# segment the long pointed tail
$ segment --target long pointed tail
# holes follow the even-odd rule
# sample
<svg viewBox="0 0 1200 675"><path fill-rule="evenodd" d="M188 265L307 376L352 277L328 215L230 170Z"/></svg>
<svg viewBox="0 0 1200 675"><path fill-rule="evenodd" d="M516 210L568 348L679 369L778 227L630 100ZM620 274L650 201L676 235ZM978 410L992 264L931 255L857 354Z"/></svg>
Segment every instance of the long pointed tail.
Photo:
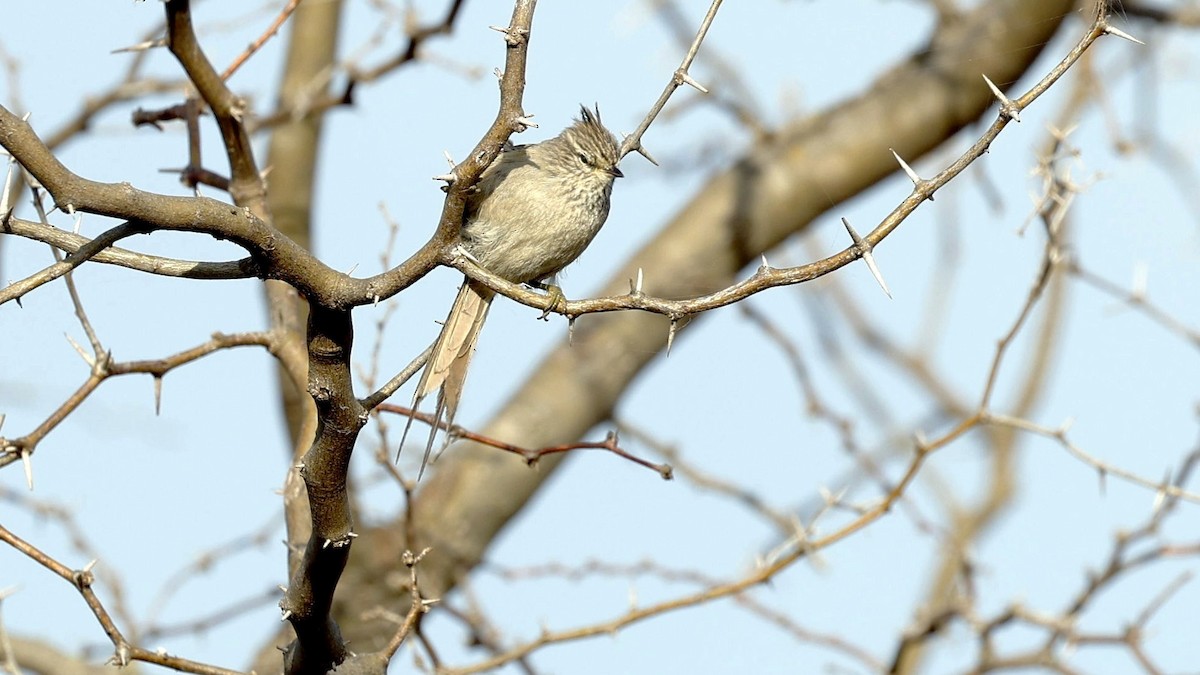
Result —
<svg viewBox="0 0 1200 675"><path fill-rule="evenodd" d="M438 391L437 404L418 478L422 476L429 459L438 428L443 421L448 429L452 425L462 393L471 359L475 349L480 331L487 315L494 293L486 287L466 279L462 285L415 390L412 407L414 411L425 397L434 391ZM411 415L405 427L400 446L402 448L413 421Z"/></svg>

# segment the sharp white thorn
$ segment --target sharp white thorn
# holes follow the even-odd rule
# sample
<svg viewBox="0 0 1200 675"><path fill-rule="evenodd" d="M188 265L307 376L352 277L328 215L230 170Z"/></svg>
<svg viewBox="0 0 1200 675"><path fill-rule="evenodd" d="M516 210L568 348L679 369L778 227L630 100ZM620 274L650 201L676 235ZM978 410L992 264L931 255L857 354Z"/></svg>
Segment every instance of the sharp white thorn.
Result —
<svg viewBox="0 0 1200 675"><path fill-rule="evenodd" d="M1010 102L1006 95L984 74L983 78L995 97L1003 104L1008 104Z"/></svg>
<svg viewBox="0 0 1200 675"><path fill-rule="evenodd" d="M886 295L891 299L892 295L875 262L873 254L870 248L866 248L862 250L862 257L869 270Z"/></svg>
<svg viewBox="0 0 1200 675"><path fill-rule="evenodd" d="M1017 105L1002 92L999 87L992 82L985 74L982 77L993 94L1001 104L1001 114L1017 122L1020 122L1020 111Z"/></svg>
<svg viewBox="0 0 1200 675"><path fill-rule="evenodd" d="M918 184L921 180L920 176L915 171L894 149L890 149L894 157L901 167L902 169L914 184Z"/></svg>
<svg viewBox="0 0 1200 675"><path fill-rule="evenodd" d="M11 209L12 200L11 195L13 164L10 160L7 170L2 190L0 190L0 217L8 213Z"/></svg>
<svg viewBox="0 0 1200 675"><path fill-rule="evenodd" d="M27 449L22 449L20 455L24 468L25 476L28 488L30 491L34 491L33 472L31 458L31 452Z"/></svg>
<svg viewBox="0 0 1200 675"><path fill-rule="evenodd" d="M1104 29L1105 34L1114 36L1145 46L1144 42L1110 25L1106 25Z"/></svg>
<svg viewBox="0 0 1200 675"><path fill-rule="evenodd" d="M1134 266L1131 293L1133 297L1140 300L1144 298L1147 291L1148 281L1148 269L1146 265L1143 261L1138 261Z"/></svg>
<svg viewBox="0 0 1200 675"><path fill-rule="evenodd" d="M680 80L696 89L702 93L709 94L709 90L702 85L685 72L680 72Z"/></svg>
<svg viewBox="0 0 1200 675"><path fill-rule="evenodd" d="M85 362L91 367L95 368L95 360L89 355L85 351L69 334L64 334L70 344Z"/></svg>

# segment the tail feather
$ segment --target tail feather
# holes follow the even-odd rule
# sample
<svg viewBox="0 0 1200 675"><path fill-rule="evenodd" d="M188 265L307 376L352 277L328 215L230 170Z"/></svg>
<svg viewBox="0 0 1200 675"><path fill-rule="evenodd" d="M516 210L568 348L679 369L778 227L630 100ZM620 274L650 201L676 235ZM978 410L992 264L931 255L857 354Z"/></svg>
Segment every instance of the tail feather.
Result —
<svg viewBox="0 0 1200 675"><path fill-rule="evenodd" d="M437 404L418 478L422 476L429 459L438 428L443 421L448 429L452 425L462 393L471 360L494 293L489 289L468 279L462 285L415 390L412 408L415 411L423 399L434 391L438 391ZM405 427L400 446L402 448L413 421L411 415Z"/></svg>

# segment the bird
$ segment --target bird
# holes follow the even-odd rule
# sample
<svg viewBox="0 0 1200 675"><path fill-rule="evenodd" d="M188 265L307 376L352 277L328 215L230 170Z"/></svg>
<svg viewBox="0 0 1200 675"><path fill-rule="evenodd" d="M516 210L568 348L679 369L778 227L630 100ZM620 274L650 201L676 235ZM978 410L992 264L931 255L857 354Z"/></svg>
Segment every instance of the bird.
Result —
<svg viewBox="0 0 1200 675"><path fill-rule="evenodd" d="M475 190L468 196L459 244L466 255L483 268L510 282L531 285L547 290L552 306L565 300L560 289L548 281L582 254L607 220L615 179L624 176L617 165L622 155L615 137L602 123L598 106L593 111L581 104L579 118L554 137L535 144L507 146L482 173ZM424 397L438 391L433 421L418 476L423 477L440 424L451 427L460 401L470 362L495 292L466 276L436 341L414 392L412 410L414 415ZM410 414L400 445L401 450L414 418Z"/></svg>

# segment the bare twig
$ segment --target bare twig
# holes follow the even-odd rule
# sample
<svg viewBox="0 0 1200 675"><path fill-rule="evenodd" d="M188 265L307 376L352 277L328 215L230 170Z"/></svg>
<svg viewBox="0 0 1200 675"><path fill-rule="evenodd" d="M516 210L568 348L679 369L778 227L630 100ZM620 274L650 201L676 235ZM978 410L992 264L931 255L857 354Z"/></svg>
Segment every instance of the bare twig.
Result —
<svg viewBox="0 0 1200 675"><path fill-rule="evenodd" d="M221 74L222 79L227 80L255 53L270 39L274 36L299 5L300 0L289 0L288 4L283 8L270 26L266 29L262 35L252 43L240 54L233 61Z"/></svg>

